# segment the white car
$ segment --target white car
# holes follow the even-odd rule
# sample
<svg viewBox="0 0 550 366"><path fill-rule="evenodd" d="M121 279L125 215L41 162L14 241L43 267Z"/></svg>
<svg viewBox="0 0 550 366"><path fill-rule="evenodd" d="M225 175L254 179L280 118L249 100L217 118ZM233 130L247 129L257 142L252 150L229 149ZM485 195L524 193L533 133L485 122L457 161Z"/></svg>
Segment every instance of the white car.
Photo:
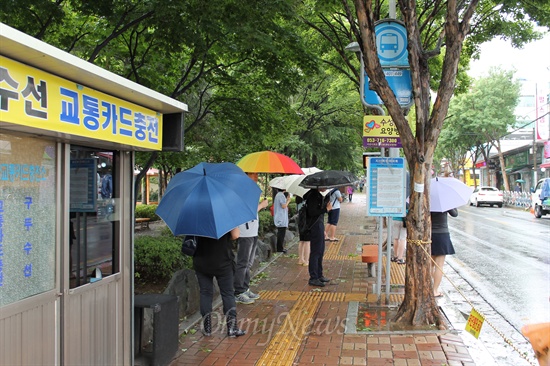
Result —
<svg viewBox="0 0 550 366"><path fill-rule="evenodd" d="M470 206L474 205L478 207L482 205L490 205L488 206L496 205L501 208L503 204L503 194L500 190L495 187L487 186L477 186L470 197L469 202Z"/></svg>

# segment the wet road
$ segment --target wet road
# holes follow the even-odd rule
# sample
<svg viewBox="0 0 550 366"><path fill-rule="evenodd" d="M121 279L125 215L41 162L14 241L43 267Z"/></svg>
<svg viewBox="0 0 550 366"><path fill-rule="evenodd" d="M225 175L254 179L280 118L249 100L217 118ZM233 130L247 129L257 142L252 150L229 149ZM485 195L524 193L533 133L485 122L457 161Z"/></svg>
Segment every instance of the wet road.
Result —
<svg viewBox="0 0 550 366"><path fill-rule="evenodd" d="M451 236L456 251L455 255L448 257L448 261L459 274L472 285L487 302L519 331L524 324L550 322L550 215L537 220L533 215L526 211L507 208L463 206L459 210L459 216L455 218L449 217Z"/></svg>

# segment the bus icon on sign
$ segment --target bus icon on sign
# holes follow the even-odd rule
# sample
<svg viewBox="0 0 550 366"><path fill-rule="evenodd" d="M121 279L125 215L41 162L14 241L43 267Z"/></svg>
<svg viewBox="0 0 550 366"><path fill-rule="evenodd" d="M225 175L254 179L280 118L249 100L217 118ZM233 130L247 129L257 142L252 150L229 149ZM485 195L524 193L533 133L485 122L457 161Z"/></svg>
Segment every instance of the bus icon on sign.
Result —
<svg viewBox="0 0 550 366"><path fill-rule="evenodd" d="M390 33L385 33L381 35L380 40L380 49L382 53L386 50L392 50L393 52L397 52L398 50L398 39L397 35Z"/></svg>

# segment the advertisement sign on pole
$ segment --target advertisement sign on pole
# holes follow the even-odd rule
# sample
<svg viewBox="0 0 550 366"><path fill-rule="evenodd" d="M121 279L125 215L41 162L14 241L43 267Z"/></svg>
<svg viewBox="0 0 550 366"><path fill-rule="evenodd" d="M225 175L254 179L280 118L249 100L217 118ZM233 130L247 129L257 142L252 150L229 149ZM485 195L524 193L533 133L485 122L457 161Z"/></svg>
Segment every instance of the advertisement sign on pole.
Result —
<svg viewBox="0 0 550 366"><path fill-rule="evenodd" d="M398 148L402 147L401 141L398 130L390 116L380 116L369 115L364 116L363 125L363 147L390 148Z"/></svg>

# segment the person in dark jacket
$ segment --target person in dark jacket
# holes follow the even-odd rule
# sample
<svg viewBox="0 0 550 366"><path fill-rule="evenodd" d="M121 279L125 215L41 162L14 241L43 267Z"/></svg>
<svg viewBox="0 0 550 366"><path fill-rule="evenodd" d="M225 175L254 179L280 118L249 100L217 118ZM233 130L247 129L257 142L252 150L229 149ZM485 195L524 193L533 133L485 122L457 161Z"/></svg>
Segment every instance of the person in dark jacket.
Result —
<svg viewBox="0 0 550 366"><path fill-rule="evenodd" d="M236 337L244 335L246 332L237 328L237 322L236 303L234 293L234 254L231 241L238 239L240 232L238 226L218 239L203 237L197 237L197 248L193 258L193 265L199 285L200 293L200 311L203 318L203 334L210 337L212 330L211 315L212 311L213 291L213 278L216 278L222 299L224 313L226 317L227 329L227 333L229 337Z"/></svg>
<svg viewBox="0 0 550 366"><path fill-rule="evenodd" d="M304 195L307 206L306 224L309 229L302 240L310 240L309 272L310 278L308 283L312 286L324 287L326 283L331 280L323 276L323 268L322 264L325 248L324 214L332 209L332 203L320 193L327 189L312 189Z"/></svg>
<svg viewBox="0 0 550 366"><path fill-rule="evenodd" d="M442 279L443 273L439 268L443 269L446 255L450 255L455 254L455 251L451 241L450 234L447 222L447 215L454 217L458 217L458 211L456 208L445 212L431 212L432 233L431 238L432 242L431 247L431 255L437 266L434 265L432 274L433 276L433 288L435 297L441 297L442 295L439 291L439 287Z"/></svg>

